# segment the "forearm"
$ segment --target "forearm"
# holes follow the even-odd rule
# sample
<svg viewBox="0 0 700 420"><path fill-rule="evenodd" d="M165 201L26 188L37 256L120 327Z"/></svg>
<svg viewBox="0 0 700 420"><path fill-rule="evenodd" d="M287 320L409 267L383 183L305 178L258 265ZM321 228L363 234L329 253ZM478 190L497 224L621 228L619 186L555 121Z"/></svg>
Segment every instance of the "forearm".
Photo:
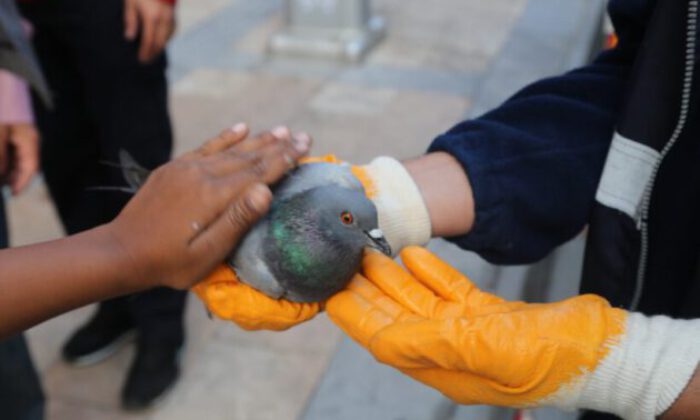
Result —
<svg viewBox="0 0 700 420"><path fill-rule="evenodd" d="M162 286L185 289L200 281L225 259L251 226L268 211L272 198L268 185L275 184L310 147L309 139L293 141L290 134L275 135L268 131L249 138L246 124L238 124L185 155L152 171L144 184L115 219L110 223L64 239L31 246L0 251L0 339L58 314L92 302Z"/></svg>
<svg viewBox="0 0 700 420"><path fill-rule="evenodd" d="M474 200L470 183L464 169L456 159L447 153L438 152L428 154L415 159L402 162L417 185L422 195L430 216L433 237L447 237L468 234L474 222Z"/></svg>
<svg viewBox="0 0 700 420"><path fill-rule="evenodd" d="M695 371L692 379L676 401L669 409L669 410L660 417L664 420L674 420L695 419L700 417L700 369Z"/></svg>
<svg viewBox="0 0 700 420"><path fill-rule="evenodd" d="M25 247L0 250L0 337L4 337L30 327L51 317L89 303L144 289L149 285L137 283L134 279L138 276L124 270L131 266L126 252L119 247L118 242L112 238L108 228L102 226L67 238Z"/></svg>

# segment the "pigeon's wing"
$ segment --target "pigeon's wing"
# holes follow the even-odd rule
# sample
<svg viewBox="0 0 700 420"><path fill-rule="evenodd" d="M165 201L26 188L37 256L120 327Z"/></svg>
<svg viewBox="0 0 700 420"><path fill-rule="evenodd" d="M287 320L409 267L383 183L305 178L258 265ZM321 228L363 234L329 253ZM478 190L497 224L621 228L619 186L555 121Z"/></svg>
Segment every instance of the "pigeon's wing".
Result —
<svg viewBox="0 0 700 420"><path fill-rule="evenodd" d="M263 247L264 241L267 234L269 222L265 218L253 227L227 262L235 269L241 281L275 299L281 298L285 292L284 288L280 285L272 273L265 260L265 255Z"/></svg>
<svg viewBox="0 0 700 420"><path fill-rule="evenodd" d="M310 189L323 186L335 185L354 190L364 192L363 186L357 178L352 174L350 166L346 164L341 165L322 162L302 165L281 182L275 190L275 199L284 199Z"/></svg>
<svg viewBox="0 0 700 420"><path fill-rule="evenodd" d="M122 170L123 176L128 185L134 190L138 190L143 185L150 174L150 171L141 166L126 150L120 149L119 154L120 166Z"/></svg>

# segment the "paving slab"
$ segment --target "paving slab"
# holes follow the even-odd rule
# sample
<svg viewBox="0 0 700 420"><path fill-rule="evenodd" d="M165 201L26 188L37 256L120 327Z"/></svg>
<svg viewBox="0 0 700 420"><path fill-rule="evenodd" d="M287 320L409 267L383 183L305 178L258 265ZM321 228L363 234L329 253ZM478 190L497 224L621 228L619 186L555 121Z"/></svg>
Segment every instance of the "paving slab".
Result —
<svg viewBox="0 0 700 420"><path fill-rule="evenodd" d="M374 2L376 13L386 17L390 28L385 41L380 44L367 60L368 64L376 64L395 67L448 70L459 72L480 72L487 69L492 58L498 55L513 23L519 16L527 1L523 0L491 0L487 2L476 0L442 0L431 3L431 7L425 7L425 2L421 0L383 0Z"/></svg>

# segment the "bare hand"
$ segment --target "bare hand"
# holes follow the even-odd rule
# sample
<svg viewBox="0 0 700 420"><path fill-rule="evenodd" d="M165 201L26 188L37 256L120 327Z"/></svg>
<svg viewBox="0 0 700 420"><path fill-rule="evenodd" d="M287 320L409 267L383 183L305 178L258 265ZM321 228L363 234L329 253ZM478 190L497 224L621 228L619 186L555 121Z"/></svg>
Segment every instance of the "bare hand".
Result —
<svg viewBox="0 0 700 420"><path fill-rule="evenodd" d="M151 61L162 52L175 30L175 20L174 7L160 0L125 0L124 22L125 24L125 38L128 40L134 40L139 32L141 36L141 43L138 55L140 61L146 63Z"/></svg>
<svg viewBox="0 0 700 420"><path fill-rule="evenodd" d="M24 123L5 126L0 126L0 173L4 182L8 184L11 188L13 195L17 195L23 191L37 172L39 168L39 136L38 132L33 124Z"/></svg>
<svg viewBox="0 0 700 420"><path fill-rule="evenodd" d="M113 222L108 226L126 258L124 268L130 270L128 276L143 284L188 288L202 279L221 263L247 231L268 209L272 196L267 184L274 183L288 171L305 151L295 148L292 142L276 137L268 132L246 140L247 128L236 132L227 130L195 151L187 154L155 170L142 188Z"/></svg>

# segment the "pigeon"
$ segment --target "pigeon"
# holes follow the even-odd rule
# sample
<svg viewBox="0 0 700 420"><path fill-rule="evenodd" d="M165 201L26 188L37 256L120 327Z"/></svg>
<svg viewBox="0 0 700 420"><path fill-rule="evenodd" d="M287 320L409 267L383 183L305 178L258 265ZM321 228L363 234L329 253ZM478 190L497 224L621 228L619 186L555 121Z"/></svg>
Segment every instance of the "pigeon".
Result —
<svg viewBox="0 0 700 420"><path fill-rule="evenodd" d="M391 250L378 225L377 211L373 203L366 197L362 185L352 173L349 166L326 163L310 163L301 166L286 177L273 190L274 196L270 212L254 226L227 261L243 282L276 299L284 299L296 302L319 302L325 300L345 287L359 268L365 248L373 248L391 256Z"/></svg>
<svg viewBox="0 0 700 420"><path fill-rule="evenodd" d="M242 282L275 299L284 299L296 302L321 302L343 289L359 269L365 248L372 248L390 256L392 251L379 227L376 207L366 196L362 184L352 173L349 165L318 162L299 166L273 187L273 200L268 214L255 224L227 259L226 263L235 271ZM128 187L121 190L135 192L145 181L150 172L138 164L127 152L122 150L119 155L119 164Z"/></svg>

